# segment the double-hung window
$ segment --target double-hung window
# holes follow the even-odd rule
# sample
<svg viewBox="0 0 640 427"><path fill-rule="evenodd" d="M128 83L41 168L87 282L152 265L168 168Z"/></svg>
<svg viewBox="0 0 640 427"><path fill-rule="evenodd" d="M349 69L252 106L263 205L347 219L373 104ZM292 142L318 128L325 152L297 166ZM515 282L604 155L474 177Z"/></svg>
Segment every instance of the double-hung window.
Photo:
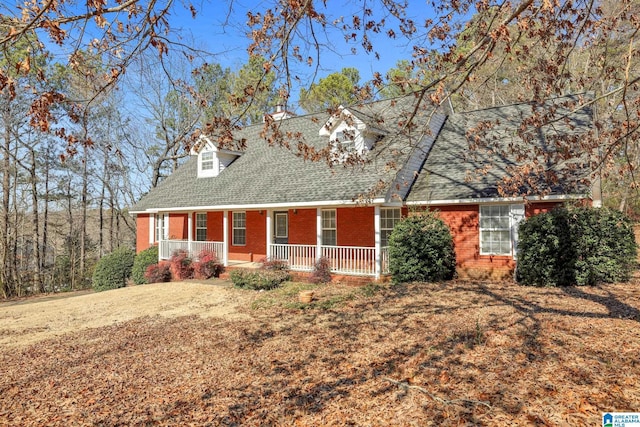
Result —
<svg viewBox="0 0 640 427"><path fill-rule="evenodd" d="M500 255L515 256L518 237L518 225L524 218L524 205L520 204L490 205L480 207L480 255Z"/></svg>
<svg viewBox="0 0 640 427"><path fill-rule="evenodd" d="M155 232L156 236L156 242L164 240L168 240L168 222L169 218L168 214L156 214L156 228Z"/></svg>
<svg viewBox="0 0 640 427"><path fill-rule="evenodd" d="M380 241L381 247L385 247L389 246L389 238L396 224L400 221L401 217L401 210L398 208L380 208Z"/></svg>
<svg viewBox="0 0 640 427"><path fill-rule="evenodd" d="M322 210L322 245L333 246L337 246L337 232L336 209L329 209L327 210Z"/></svg>
<svg viewBox="0 0 640 427"><path fill-rule="evenodd" d="M232 237L233 245L240 246L246 245L246 212L233 212L233 220Z"/></svg>
<svg viewBox="0 0 640 427"><path fill-rule="evenodd" d="M214 153L211 151L205 151L201 153L201 170L204 171L213 170L214 168Z"/></svg>
<svg viewBox="0 0 640 427"><path fill-rule="evenodd" d="M195 241L207 241L207 213L196 213L196 230Z"/></svg>

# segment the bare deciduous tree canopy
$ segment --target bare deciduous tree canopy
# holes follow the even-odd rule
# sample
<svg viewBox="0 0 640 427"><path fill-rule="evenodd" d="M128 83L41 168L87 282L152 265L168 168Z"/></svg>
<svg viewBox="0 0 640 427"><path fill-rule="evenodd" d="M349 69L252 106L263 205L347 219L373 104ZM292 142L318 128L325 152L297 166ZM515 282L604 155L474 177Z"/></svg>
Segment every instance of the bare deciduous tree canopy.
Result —
<svg viewBox="0 0 640 427"><path fill-rule="evenodd" d="M519 102L531 102L531 112L515 131L523 144L510 148L525 167L511 170L511 178L500 187L504 194L534 181L536 173L547 182L563 179L545 166L579 155L585 161L574 163L595 178L602 176L611 199L622 211L639 204L637 172L640 156L637 142L640 116L638 31L640 27L640 0L523 0L517 1L447 0L412 10L406 1L378 0L365 3L352 2L337 8L336 3L307 0L270 0L246 12L238 2L228 2L218 11L227 24L246 31L247 65L236 73L212 63L204 63L196 46L185 43L176 29L174 13L180 8L197 17L200 6L182 2L149 0L19 0L14 7L0 5L0 93L3 105L1 168L3 190L1 223L2 263L7 267L11 260L7 256L18 242L12 230L21 214L17 204L21 195L14 191L23 174L29 174L37 191L38 165L46 165L46 177L52 162L38 160L34 151L30 162L22 158L29 145L16 136L27 133L49 156L76 157L97 143L106 162L101 174L107 179L115 165L107 166L109 149L121 157L123 148L114 147L104 130L104 141L97 141L95 133L77 131L90 128L87 122L93 111L126 82L124 76L139 69L131 65L145 52L157 58L158 70L168 75L170 93L154 94L185 119L185 126L177 126L173 117L167 124L164 144L168 150L158 163L181 158L177 144L191 144L185 133L207 132L220 146L233 143L233 129L259 120L262 110L278 103L291 103L303 89L309 90L326 72L325 55L340 45L371 57L366 69L375 69L379 52L387 39L410 47L410 53L395 69L374 71L369 79L360 68L361 82L349 94L359 102L412 93L418 100L415 115L446 104L459 111ZM525 149L538 128L566 125L571 112L587 109L592 113L594 127L578 137L551 137L542 162L538 152ZM297 148L314 161L323 157L279 130L277 124L267 119L264 134L274 143ZM469 135L470 149L491 151L491 123L486 122ZM60 82L61 68L85 81L87 90L75 91ZM171 55L183 55L195 70L171 76ZM19 280L14 268L4 268L0 281ZM576 94L558 105L543 101L568 94ZM47 240L47 229L33 232L35 240ZM146 154L160 151L145 144ZM133 150L138 142L127 133ZM51 201L47 194L43 202L46 208ZM206 79L216 75L221 84Z"/></svg>

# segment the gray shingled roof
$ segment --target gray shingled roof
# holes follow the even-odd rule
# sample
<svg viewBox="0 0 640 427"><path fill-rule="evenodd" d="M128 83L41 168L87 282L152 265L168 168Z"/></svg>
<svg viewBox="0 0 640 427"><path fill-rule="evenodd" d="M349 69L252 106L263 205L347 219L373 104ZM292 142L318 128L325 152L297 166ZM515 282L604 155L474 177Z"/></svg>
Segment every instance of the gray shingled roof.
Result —
<svg viewBox="0 0 640 427"><path fill-rule="evenodd" d="M587 159L579 150L575 137L587 131L592 125L592 111L587 107L574 112L558 105L571 98L565 97L548 102L558 107L554 116L563 118L545 126L527 128L527 132L532 132L532 139L525 143L518 134L523 119L532 116L532 104L518 104L449 115L407 198L408 202L422 202L499 197L498 184L503 183L527 165L534 165L534 158L545 171L550 171L559 178L555 183L544 174L534 173L527 175L537 188L526 185L518 187L516 193L504 194L509 197L535 194L587 194L589 189L581 179L588 175L588 168L583 164ZM572 151L569 160L558 160L559 155L545 159L545 153L552 153L555 149L549 140L557 136L564 138L567 150ZM478 142L477 149L470 149L470 143ZM478 130L489 123L493 124L482 131Z"/></svg>
<svg viewBox="0 0 640 427"><path fill-rule="evenodd" d="M557 114L568 114L563 119L533 130L533 139L525 144L517 134L523 119L532 114L532 105L520 104L449 115L432 145L419 144L431 110L419 111L414 120L415 130L402 133L399 124L413 114L416 98L409 96L404 98L377 102L348 108L357 117L383 134L367 157L367 162L356 166L335 165L330 168L326 162L305 160L296 149L298 140L317 149L327 148L328 137L319 135L319 131L329 118L327 113L295 117L279 122L281 133L298 136L285 142L291 143L291 148L270 145L261 135L264 125L254 125L237 132L237 138L246 140L245 152L215 178L197 178L197 156L193 156L175 172L140 200L130 211L157 210L225 206L250 206L323 202L347 202L366 196L393 200L394 193L407 194L395 187L400 182L408 182L415 174L405 168L420 158L419 147L432 147L421 169L420 162L410 168L420 171L406 198L407 202L421 202L499 197L497 185L514 174L514 169L532 163L530 154L535 153L546 171L554 171L561 178L559 182L539 183L539 177L533 177L546 194L586 194L588 190L580 179L589 172L579 164L586 159L574 151L567 161L543 160L541 156L555 149L547 142L555 136L568 137L582 134L591 127L592 113L587 107L573 113L563 109L559 101L571 99L567 97L549 102L558 109ZM524 186L518 189L518 194L530 194L531 188ZM479 138L479 148L470 151L469 144ZM438 131L442 118L430 123ZM568 140L567 147L571 151L573 141ZM396 167L388 167L391 161Z"/></svg>
<svg viewBox="0 0 640 427"><path fill-rule="evenodd" d="M137 212L153 209L177 209L191 207L208 207L238 205L252 205L330 201L334 202L354 200L363 195L385 197L395 177L395 171L386 167L389 161L404 162L412 152L407 143L407 136L398 134L398 122L409 115L414 109L415 98L408 97L401 100L383 101L357 107L357 111L366 114L369 122L375 121L377 127L387 129L388 135L379 140L367 156L368 161L364 164L355 166L334 165L331 169L324 161L315 162L307 160L298 155L296 141L290 141L293 147L289 149L277 146L270 146L260 135L264 125L250 126L238 132L237 137L246 139L246 151L215 178L197 178L197 156L193 156L184 164L141 199L130 211ZM291 118L281 121L281 132L296 134L306 143L318 149L326 147L329 143L328 138L319 136L319 131L329 118L327 114L316 114ZM417 115L416 122L427 120ZM386 183L382 186L378 186L381 180ZM413 134L420 134L417 129Z"/></svg>

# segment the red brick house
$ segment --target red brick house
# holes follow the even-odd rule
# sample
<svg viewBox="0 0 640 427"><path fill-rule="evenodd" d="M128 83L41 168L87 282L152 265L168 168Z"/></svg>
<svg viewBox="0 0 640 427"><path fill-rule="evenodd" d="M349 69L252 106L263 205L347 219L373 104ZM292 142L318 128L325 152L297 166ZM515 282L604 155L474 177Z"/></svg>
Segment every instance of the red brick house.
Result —
<svg viewBox="0 0 640 427"><path fill-rule="evenodd" d="M395 224L412 210L438 209L454 235L459 276L468 277L498 277L510 274L514 267L518 222L526 216L549 209L563 201L589 198L589 189L581 184L582 171L570 161L546 166L554 171L571 170L561 183L542 183L544 196L531 196L529 187L520 192L529 196L501 197L497 187L520 163L499 147L513 146L515 139L513 130L532 109L531 104L520 104L459 114L416 108L414 96L342 109L332 117L322 114L283 118L275 122L288 147L268 143L262 135L263 125L250 126L236 133L238 149L220 149L205 138L192 150L190 159L130 209L137 222L137 251L159 244L160 259L167 259L176 249L185 249L194 255L204 248L214 250L227 266L239 261L257 261L264 258L287 260L292 270L310 271L320 255L329 258L334 273L379 277L387 272L388 237ZM561 126L555 124L553 132L576 136L591 125L591 112L586 108L571 112ZM469 151L469 143L479 123L492 122L492 146ZM304 159L309 147L329 154L330 164ZM528 144L545 145L545 127L539 127L540 138Z"/></svg>

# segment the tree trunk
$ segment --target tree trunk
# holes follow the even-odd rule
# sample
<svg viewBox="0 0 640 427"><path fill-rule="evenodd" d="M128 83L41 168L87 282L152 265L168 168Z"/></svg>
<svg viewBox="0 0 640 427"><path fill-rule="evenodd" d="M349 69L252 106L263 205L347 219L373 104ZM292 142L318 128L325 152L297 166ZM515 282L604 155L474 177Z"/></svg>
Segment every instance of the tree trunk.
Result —
<svg viewBox="0 0 640 427"><path fill-rule="evenodd" d="M2 214L0 250L1 265L0 276L0 281L2 288L2 296L6 298L13 295L11 279L11 268L10 249L12 245L9 232L10 228L10 215L9 217L11 184L10 177L10 160L11 138L10 126L11 120L11 111L8 100L4 109L3 113L4 131L4 143L2 147L3 158L2 165Z"/></svg>
<svg viewBox="0 0 640 427"><path fill-rule="evenodd" d="M34 287L41 293L45 292L42 277L43 266L42 263L41 253L39 249L40 239L39 207L37 171L37 164L35 150L31 148L30 151L31 163L29 173L30 171L32 199L33 229L33 240L36 270L33 275Z"/></svg>

